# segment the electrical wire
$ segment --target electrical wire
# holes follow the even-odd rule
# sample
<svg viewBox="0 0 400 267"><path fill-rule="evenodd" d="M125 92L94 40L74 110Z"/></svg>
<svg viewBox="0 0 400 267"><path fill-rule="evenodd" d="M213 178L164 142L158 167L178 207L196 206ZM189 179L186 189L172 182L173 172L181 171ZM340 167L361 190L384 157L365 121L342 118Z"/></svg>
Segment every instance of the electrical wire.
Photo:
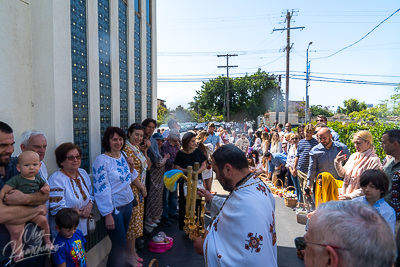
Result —
<svg viewBox="0 0 400 267"><path fill-rule="evenodd" d="M365 38L377 28L386 21L399 11L400 11L400 8L399 8L388 17L382 21L377 25L369 32L360 39L357 41L345 47L330 55L325 57L313 58L309 59L312 60L323 59L331 57L348 48L358 43Z"/></svg>

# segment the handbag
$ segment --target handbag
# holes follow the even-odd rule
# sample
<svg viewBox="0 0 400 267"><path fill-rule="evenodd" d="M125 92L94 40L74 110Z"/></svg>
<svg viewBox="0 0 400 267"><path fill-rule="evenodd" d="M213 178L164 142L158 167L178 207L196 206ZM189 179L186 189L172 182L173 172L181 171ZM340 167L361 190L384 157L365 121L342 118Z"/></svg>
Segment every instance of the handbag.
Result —
<svg viewBox="0 0 400 267"><path fill-rule="evenodd" d="M91 234L94 233L94 232L96 228L95 219L94 220L94 215L91 213L87 219L87 234Z"/></svg>

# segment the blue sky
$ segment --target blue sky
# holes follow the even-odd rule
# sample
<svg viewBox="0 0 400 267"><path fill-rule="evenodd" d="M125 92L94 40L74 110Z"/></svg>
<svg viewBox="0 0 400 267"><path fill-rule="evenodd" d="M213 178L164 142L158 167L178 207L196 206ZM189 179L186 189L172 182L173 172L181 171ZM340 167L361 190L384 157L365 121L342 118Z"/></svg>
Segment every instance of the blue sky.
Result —
<svg viewBox="0 0 400 267"><path fill-rule="evenodd" d="M282 51L286 44L286 32L276 31L272 33L273 29L285 28L284 17L287 9L296 11L291 22L291 27L306 27L302 30L291 30L291 41L293 45L290 58L290 87L289 100L302 100L305 96L306 49L310 41L314 43L310 46L311 75L316 77L391 83L400 83L400 11L394 15L357 44L331 57L323 58L357 41L400 7L399 0L375 1L273 1L252 0L248 1L231 0L196 1L171 0L157 2L157 51L158 98L166 100L167 107L174 108L179 105L186 107L202 84L200 81L226 74L226 69L216 67L227 63L225 58L218 58L216 54L237 53L238 57L231 57L229 63L239 67L230 69L230 77L236 77L254 73L259 68L274 75L285 74L286 64L286 54ZM389 99L394 92L394 86L382 85L366 85L311 81L309 89L310 105L333 106L336 111L337 106L343 106L343 100L355 98L368 104L377 104L382 100ZM282 89L285 90L285 79L282 79Z"/></svg>

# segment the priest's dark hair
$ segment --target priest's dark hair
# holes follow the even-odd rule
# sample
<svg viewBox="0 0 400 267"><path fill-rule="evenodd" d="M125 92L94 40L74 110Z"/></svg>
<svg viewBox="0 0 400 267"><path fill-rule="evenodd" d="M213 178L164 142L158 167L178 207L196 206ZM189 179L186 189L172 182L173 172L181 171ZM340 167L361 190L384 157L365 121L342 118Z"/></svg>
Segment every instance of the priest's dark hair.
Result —
<svg viewBox="0 0 400 267"><path fill-rule="evenodd" d="M220 171L227 164L231 165L234 168L238 170L247 169L248 169L248 163L245 155L239 148L234 145L230 144L229 144L218 148L215 152L214 152L212 157L215 164L218 168Z"/></svg>

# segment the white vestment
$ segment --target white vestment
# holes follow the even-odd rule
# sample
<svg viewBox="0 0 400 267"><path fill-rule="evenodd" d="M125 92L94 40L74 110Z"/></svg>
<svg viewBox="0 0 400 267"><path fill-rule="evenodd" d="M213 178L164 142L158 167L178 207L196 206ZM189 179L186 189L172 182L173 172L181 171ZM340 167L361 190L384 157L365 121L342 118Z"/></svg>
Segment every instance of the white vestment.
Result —
<svg viewBox="0 0 400 267"><path fill-rule="evenodd" d="M277 250L274 211L275 213L275 200L273 195L265 184L256 175L252 174L231 192L219 213L208 228L209 232L205 240L203 247L205 261L205 265L210 267L219 266L264 266L268 267L277 266ZM215 209L214 205L220 205L220 199L213 199L211 206L211 210Z"/></svg>

